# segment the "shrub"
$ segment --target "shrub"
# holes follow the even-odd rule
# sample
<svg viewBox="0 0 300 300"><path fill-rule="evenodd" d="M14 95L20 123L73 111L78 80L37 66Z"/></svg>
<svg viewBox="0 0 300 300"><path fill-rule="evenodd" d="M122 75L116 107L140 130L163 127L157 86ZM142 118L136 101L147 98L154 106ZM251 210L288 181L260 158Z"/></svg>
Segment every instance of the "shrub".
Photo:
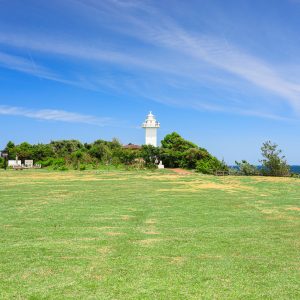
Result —
<svg viewBox="0 0 300 300"><path fill-rule="evenodd" d="M282 151L282 150L278 149L278 145L269 141L266 142L262 144L261 150L263 158L260 162L262 163L262 174L268 176L289 176L290 174L290 167L288 166L284 156L281 155Z"/></svg>
<svg viewBox="0 0 300 300"><path fill-rule="evenodd" d="M216 157L210 156L212 157L207 157L196 162L196 171L205 174L215 174L216 171L228 171L228 168L224 162L225 161L219 161Z"/></svg>
<svg viewBox="0 0 300 300"><path fill-rule="evenodd" d="M259 175L260 173L258 169L253 165L252 165L245 160L240 161L242 162L235 162L237 166L238 170L238 172L240 175L251 176Z"/></svg>
<svg viewBox="0 0 300 300"><path fill-rule="evenodd" d="M86 165L80 165L80 169L79 167L80 171L82 171L86 170Z"/></svg>
<svg viewBox="0 0 300 300"><path fill-rule="evenodd" d="M57 168L57 170L62 171L66 171L69 169L65 166L59 166L61 167Z"/></svg>

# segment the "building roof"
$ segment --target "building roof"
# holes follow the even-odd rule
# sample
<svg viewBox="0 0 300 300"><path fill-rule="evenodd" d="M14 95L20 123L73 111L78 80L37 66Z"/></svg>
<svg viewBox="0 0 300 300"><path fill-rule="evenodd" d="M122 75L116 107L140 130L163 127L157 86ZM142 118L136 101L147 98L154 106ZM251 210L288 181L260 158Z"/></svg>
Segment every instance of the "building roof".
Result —
<svg viewBox="0 0 300 300"><path fill-rule="evenodd" d="M122 148L136 150L143 148L139 145L131 144L131 143L127 145L122 146L124 147Z"/></svg>

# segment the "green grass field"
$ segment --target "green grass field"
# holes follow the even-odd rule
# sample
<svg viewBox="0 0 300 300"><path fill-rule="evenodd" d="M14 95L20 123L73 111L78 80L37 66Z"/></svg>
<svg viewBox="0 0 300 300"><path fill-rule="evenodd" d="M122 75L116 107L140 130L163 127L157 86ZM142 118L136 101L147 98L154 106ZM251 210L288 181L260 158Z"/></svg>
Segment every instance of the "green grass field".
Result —
<svg viewBox="0 0 300 300"><path fill-rule="evenodd" d="M25 171L0 171L0 299L7 299L300 299L300 179L287 178L235 177L214 177L195 174L185 176L169 172L138 172L114 171L56 172L23 170Z"/></svg>

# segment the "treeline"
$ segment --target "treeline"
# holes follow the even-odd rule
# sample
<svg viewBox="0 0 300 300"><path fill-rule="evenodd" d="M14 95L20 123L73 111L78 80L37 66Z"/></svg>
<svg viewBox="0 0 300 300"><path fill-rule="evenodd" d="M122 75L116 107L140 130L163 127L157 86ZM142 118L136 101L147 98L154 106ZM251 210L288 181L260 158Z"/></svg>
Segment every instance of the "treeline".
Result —
<svg viewBox="0 0 300 300"><path fill-rule="evenodd" d="M161 143L161 147L154 147L150 145L144 145L140 148L133 145L125 147L115 138L111 141L99 140L92 143L82 143L76 140L70 140L52 141L48 144L38 144L32 145L26 142L16 145L9 141L4 151L8 153L8 159L15 159L18 155L18 159L22 161L32 159L34 163L51 169L58 170L77 169L75 170L95 169L109 165L117 167L122 167L138 169L147 168L154 168L161 159L166 168L181 168L192 169L205 174L215 174L218 172L235 175L241 175L290 176L290 168L277 145L269 141L265 142L261 148L262 161L260 159L261 167L254 166L244 160L236 163L234 168L227 166L224 161L220 161L206 150L187 140L175 132L165 136ZM0 167L4 165L4 160L0 158Z"/></svg>
<svg viewBox="0 0 300 300"><path fill-rule="evenodd" d="M52 141L48 144L38 144L32 145L26 142L16 145L12 142L8 142L4 150L8 154L8 158L14 160L18 155L18 159L22 161L30 159L34 160L34 163L39 164L43 167L59 170L97 168L103 165L124 166L127 168L154 168L161 159L165 166L173 168L179 167L198 170L200 172L208 174L212 174L217 170L228 170L226 164L210 154L206 149L199 147L195 144L182 138L178 133L174 132L165 136L161 143L161 147L154 147L150 145L144 145L140 148L134 147L124 147L116 138L111 141L99 140L92 143L82 143L76 140L72 140ZM1 162L3 166L3 159Z"/></svg>

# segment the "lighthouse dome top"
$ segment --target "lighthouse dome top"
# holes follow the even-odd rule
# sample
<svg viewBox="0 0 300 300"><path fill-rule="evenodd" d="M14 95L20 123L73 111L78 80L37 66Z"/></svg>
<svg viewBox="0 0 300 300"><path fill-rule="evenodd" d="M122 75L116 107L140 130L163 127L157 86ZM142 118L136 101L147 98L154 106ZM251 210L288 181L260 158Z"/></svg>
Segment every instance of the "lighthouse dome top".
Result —
<svg viewBox="0 0 300 300"><path fill-rule="evenodd" d="M142 125L143 128L158 128L160 127L160 123L156 121L155 117L152 113L152 111L150 111L145 121Z"/></svg>

